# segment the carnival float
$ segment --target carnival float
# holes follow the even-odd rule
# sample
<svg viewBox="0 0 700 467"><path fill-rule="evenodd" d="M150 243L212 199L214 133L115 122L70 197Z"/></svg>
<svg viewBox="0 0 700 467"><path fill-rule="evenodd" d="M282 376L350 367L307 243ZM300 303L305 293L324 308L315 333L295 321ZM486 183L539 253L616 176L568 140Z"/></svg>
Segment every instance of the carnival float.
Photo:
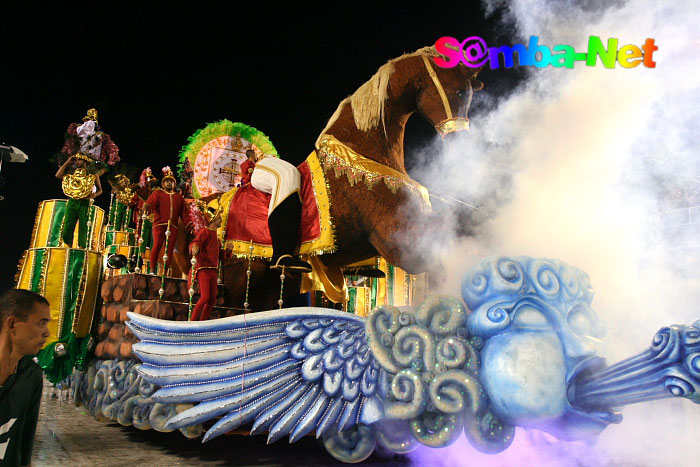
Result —
<svg viewBox="0 0 700 467"><path fill-rule="evenodd" d="M37 358L51 383L69 385L76 405L82 405L97 419L209 440L235 429L268 436L268 442L316 435L333 457L345 462L362 462L379 446L404 454L423 444L437 449L453 442L463 433L480 452L499 453L512 444L516 426L541 430L563 440L593 439L610 424L622 422L621 406L674 396L700 402L700 323L662 327L647 350L610 366L595 348L606 329L592 308L593 293L587 273L558 260L526 257L487 257L462 279L461 298L431 295L425 273L431 259L416 252L411 240L435 221L429 191L408 176L404 166L403 137L407 118L417 111L442 134L468 129L467 104L482 86L475 69L434 67L435 49L425 48L390 61L352 95L340 103L306 160L295 169L296 184L283 180L270 192L261 191L249 177L281 157L268 137L246 124L222 119L194 133L179 155L180 189L175 189L175 173L166 167L159 189L152 169L145 169L135 185L128 176L115 174L119 149L99 127L95 109L69 128L59 176L69 200L46 200L39 207L30 244L20 263L17 287L37 291L51 301L52 336ZM215 234L221 247L217 266L207 265L187 245L217 217L222 221ZM209 268L216 292L209 320L190 320L202 286L198 271ZM107 213L92 203L102 175L112 184L112 199ZM283 222L294 244L290 253L281 254L274 223ZM300 205L282 216L272 217L290 198ZM398 207L411 205L421 216L405 217ZM293 306L300 292L308 295L307 306ZM160 217L158 196L167 200L165 217Z"/></svg>

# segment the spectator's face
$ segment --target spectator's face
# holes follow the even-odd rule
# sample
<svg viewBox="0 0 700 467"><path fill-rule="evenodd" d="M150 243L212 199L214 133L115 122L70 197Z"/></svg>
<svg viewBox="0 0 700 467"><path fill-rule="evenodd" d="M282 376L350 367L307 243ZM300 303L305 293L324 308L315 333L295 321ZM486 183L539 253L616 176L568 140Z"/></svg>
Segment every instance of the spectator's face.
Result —
<svg viewBox="0 0 700 467"><path fill-rule="evenodd" d="M42 303L35 303L33 312L29 316L26 321L16 321L13 329L12 340L13 347L17 348L22 355L33 355L39 352L45 344L47 339L50 335L48 325L51 319L49 306Z"/></svg>

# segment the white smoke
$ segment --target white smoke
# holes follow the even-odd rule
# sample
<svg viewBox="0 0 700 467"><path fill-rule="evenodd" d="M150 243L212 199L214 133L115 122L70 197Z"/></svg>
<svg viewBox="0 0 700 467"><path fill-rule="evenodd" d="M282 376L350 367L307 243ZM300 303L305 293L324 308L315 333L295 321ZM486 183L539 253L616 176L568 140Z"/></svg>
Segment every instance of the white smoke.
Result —
<svg viewBox="0 0 700 467"><path fill-rule="evenodd" d="M521 0L507 3L522 44L532 35L539 35L539 45L567 44L585 52L589 35L618 38L620 43L641 46L648 37L656 39L655 68L589 67L578 61L573 69L547 67L533 70L518 90L484 113L472 116L472 131L461 140L441 147L440 156L422 173L414 175L425 183L466 201L475 202L489 210L491 218L475 236L444 256L448 280L443 291L455 295L464 272L484 258L495 254L558 258L589 273L596 296L592 305L608 329L604 356L612 363L647 348L655 331L668 324L691 324L700 317L700 269L690 268L700 256L700 249L691 250L692 239L675 235L660 239L656 224L658 211L700 202L692 199L678 200L678 191L693 192L700 174L700 149L697 142L697 124L700 120L700 26L700 6L694 1L583 2L583 8L567 1ZM594 445L560 442L537 432L517 431L515 444L501 455L487 456L475 452L463 438L452 447L436 451L421 449L414 457L424 465L697 465L700 461L700 406L685 400L668 400L623 408L624 422L606 429ZM493 1L486 6L488 11L507 2ZM683 223L689 210L678 211Z"/></svg>

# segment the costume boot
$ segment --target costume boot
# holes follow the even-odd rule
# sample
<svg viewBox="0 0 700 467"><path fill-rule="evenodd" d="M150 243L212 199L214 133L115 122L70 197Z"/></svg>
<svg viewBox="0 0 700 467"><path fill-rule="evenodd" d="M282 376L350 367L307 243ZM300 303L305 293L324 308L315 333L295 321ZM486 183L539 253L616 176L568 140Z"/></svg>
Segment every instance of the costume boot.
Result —
<svg viewBox="0 0 700 467"><path fill-rule="evenodd" d="M301 202L297 193L292 193L269 214L268 218L268 222L273 248L273 256L271 261L273 269L284 267L289 270L304 272L311 272L312 269L310 264L294 256L294 251L297 244L301 213Z"/></svg>

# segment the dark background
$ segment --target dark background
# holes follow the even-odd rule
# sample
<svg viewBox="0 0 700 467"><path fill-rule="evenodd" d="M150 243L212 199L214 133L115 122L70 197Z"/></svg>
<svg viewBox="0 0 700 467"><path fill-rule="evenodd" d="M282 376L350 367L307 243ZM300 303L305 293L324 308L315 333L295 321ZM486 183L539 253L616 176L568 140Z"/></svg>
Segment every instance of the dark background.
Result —
<svg viewBox="0 0 700 467"><path fill-rule="evenodd" d="M488 44L513 43L511 27L502 21L503 11L486 16L479 2L366 3L357 1L337 4L326 2L309 8L296 1L280 8L261 2L218 4L192 1L183 7L154 2L122 3L83 2L45 7L31 2L3 6L0 28L0 141L20 148L31 157L26 164L3 163L1 175L7 179L0 192L5 199L0 202L0 290L12 286L18 260L29 244L37 205L41 200L64 197L49 158L60 150L68 123L80 121L90 107L98 108L100 125L120 148L121 161L142 168L150 165L158 177L162 165L177 166L177 155L189 136L207 124L224 118L249 124L266 133L284 159L296 164L306 157L339 102L371 77L385 61L427 45L444 35L460 38L479 34ZM501 97L518 85L520 70L486 70L479 76L486 84L485 93ZM412 155L435 134L431 126L417 117L410 119L406 138L408 171L419 162ZM104 194L95 201L105 209L109 203L109 188L103 177ZM470 116L478 120L480 94L476 94Z"/></svg>

